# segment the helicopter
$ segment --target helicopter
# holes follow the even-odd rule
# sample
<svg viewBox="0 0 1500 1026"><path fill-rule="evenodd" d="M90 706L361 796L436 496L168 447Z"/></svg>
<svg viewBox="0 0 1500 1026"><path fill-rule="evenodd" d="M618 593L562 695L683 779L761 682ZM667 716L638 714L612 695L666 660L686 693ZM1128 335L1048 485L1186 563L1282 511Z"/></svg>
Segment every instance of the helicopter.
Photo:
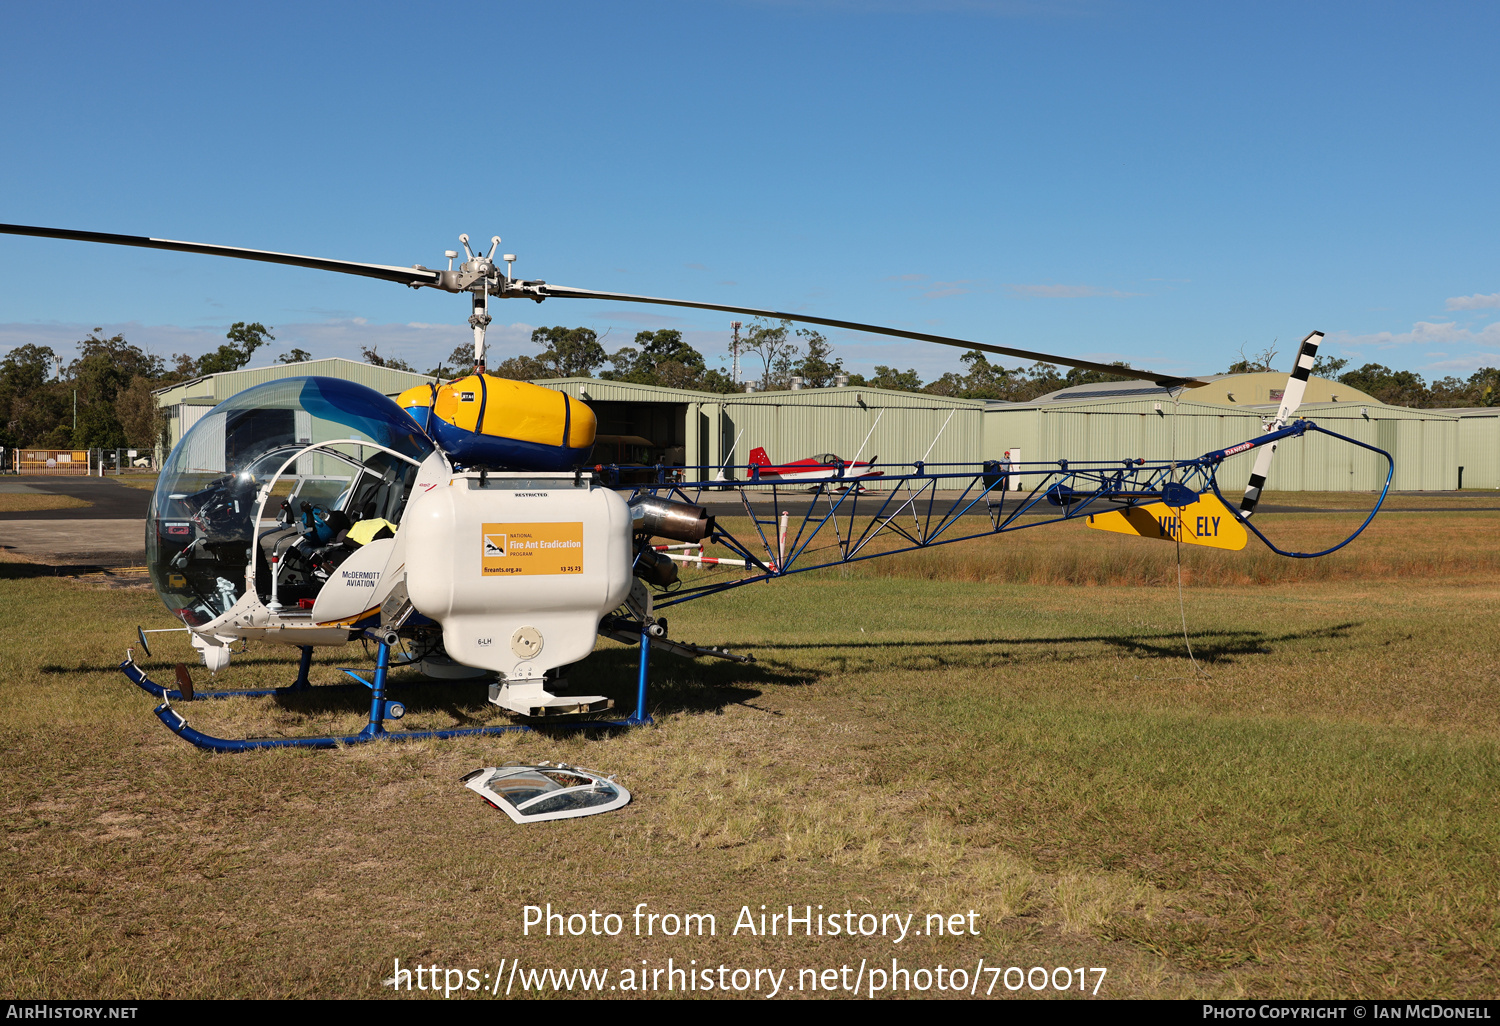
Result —
<svg viewBox="0 0 1500 1026"><path fill-rule="evenodd" d="M298 677L285 688L198 691L181 663L172 688L149 679L129 649L120 667L130 681L162 700L154 713L174 733L203 749L232 751L495 734L536 726L597 729L646 725L650 652L750 661L752 657L669 637L664 609L689 601L807 571L1075 519L1105 531L1225 548L1242 548L1250 532L1282 556L1311 559L1353 542L1380 509L1395 467L1390 453L1295 417L1323 334L1314 331L1303 340L1278 412L1259 436L1191 459L972 465L827 461L812 478L755 458L743 467L585 466L598 430L593 410L564 392L488 374L485 341L491 299L593 299L705 309L879 334L1116 374L1111 365L945 336L802 314L576 288L513 277L515 258L492 236L489 250L446 251L447 269L365 263L147 237L0 224L0 233L158 249L292 265L469 295L474 352L472 372L451 381L415 386L392 399L362 385L327 377L285 377L244 390L215 406L185 433L163 465L146 520L146 557L153 586L211 674L230 664L233 644L258 641L300 649ZM1251 520L1279 443L1314 431L1385 458L1386 484L1369 516L1341 543L1317 552L1278 549ZM313 649L374 641L374 674L342 671L371 693L368 724L350 736L226 739L195 730L172 702L306 692ZM408 666L435 680L484 680L490 702L518 718L504 725L431 731L389 729L406 711L387 691L388 673ZM604 696L566 694L565 668L589 656L601 636L640 647L634 710L625 719L598 719L614 705ZM1219 490L1218 471L1227 460L1254 452L1256 461L1238 508ZM670 548L697 545L697 563L725 567L684 580ZM1197 378L1135 371L1172 392L1207 384ZM749 526L735 528L719 521L731 493ZM705 542L726 548L733 557L703 558ZM148 630L138 628L138 644L149 655Z"/></svg>

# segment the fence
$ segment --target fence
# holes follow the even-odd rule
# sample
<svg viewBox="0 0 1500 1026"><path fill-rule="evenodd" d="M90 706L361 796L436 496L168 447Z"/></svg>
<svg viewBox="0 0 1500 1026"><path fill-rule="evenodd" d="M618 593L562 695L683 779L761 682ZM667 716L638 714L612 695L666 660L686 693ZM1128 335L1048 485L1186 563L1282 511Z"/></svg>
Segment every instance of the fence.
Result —
<svg viewBox="0 0 1500 1026"><path fill-rule="evenodd" d="M157 469L155 455L148 450L126 449L49 449L25 447L11 450L0 450L0 472L25 475L82 476L99 476L138 472L153 472Z"/></svg>

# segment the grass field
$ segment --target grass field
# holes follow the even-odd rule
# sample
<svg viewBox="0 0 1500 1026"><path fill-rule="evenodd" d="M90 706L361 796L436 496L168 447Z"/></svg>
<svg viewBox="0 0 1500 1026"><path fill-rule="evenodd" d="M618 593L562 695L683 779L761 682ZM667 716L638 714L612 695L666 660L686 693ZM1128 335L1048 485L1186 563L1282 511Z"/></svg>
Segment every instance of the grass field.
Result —
<svg viewBox="0 0 1500 1026"><path fill-rule="evenodd" d="M39 493L3 492L0 496L0 513L21 512L90 507L91 503L81 499L64 495Z"/></svg>
<svg viewBox="0 0 1500 1026"><path fill-rule="evenodd" d="M1500 888L1499 513L1421 512L1385 515L1351 548L1320 561L1287 561L1258 552L1187 551L1180 611L1174 547L1064 525L745 588L672 611L673 635L756 653L753 666L654 658L653 727L621 736L524 735L311 752L207 756L170 735L115 668L137 625L168 625L154 594L30 576L26 564L0 564L0 611L11 641L0 689L0 991L9 996L382 996L394 961L494 973L501 957L524 967L664 968L666 963L788 970L782 996L795 996L799 970L869 965L1108 967L1100 996L1492 997ZM636 798L618 814L520 828L457 783L471 768L543 758L615 772ZM741 906L854 913L975 914L977 936L769 937L730 934ZM365 715L357 696L337 692L303 700L238 700L182 707L197 727L234 736L357 730ZM476 686L405 688L411 728L504 721ZM522 906L550 902L557 911L623 915L621 936L523 937ZM631 700L635 652L607 642L572 674L576 688ZM642 901L650 912L714 912L717 937L634 937L629 913ZM263 645L221 673L225 687L290 681L292 664ZM1308 542L1329 531L1328 515L1264 515L1265 530ZM364 660L358 646L318 656L315 683ZM187 647L168 640L145 666L162 680Z"/></svg>

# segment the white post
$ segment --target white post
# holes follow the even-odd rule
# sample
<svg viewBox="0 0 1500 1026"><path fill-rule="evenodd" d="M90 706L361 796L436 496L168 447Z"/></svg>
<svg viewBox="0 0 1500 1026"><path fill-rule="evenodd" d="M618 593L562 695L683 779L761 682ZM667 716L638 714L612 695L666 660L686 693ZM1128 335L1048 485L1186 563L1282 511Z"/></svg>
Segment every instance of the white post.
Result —
<svg viewBox="0 0 1500 1026"><path fill-rule="evenodd" d="M952 410L937 434L934 437L928 449L922 458L922 462L925 463L929 455L956 412L956 408Z"/></svg>
<svg viewBox="0 0 1500 1026"><path fill-rule="evenodd" d="M734 457L738 444L744 433L744 428L741 428L734 441L726 458L718 471L714 480L717 481L726 481L725 470Z"/></svg>
<svg viewBox="0 0 1500 1026"><path fill-rule="evenodd" d="M868 442L884 413L884 408L882 408L876 418L856 453L850 463L858 462L865 446Z"/></svg>

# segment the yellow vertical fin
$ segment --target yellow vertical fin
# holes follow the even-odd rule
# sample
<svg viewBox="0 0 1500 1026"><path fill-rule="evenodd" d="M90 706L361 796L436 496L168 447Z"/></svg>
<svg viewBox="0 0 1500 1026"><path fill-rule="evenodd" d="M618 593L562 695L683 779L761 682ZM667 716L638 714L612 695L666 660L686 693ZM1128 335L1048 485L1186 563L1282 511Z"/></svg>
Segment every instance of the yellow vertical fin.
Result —
<svg viewBox="0 0 1500 1026"><path fill-rule="evenodd" d="M1213 495L1205 494L1194 503L1178 508L1169 507L1161 502L1088 516L1087 523L1090 528L1141 537L1172 541L1238 551L1246 546L1248 535L1238 517Z"/></svg>

